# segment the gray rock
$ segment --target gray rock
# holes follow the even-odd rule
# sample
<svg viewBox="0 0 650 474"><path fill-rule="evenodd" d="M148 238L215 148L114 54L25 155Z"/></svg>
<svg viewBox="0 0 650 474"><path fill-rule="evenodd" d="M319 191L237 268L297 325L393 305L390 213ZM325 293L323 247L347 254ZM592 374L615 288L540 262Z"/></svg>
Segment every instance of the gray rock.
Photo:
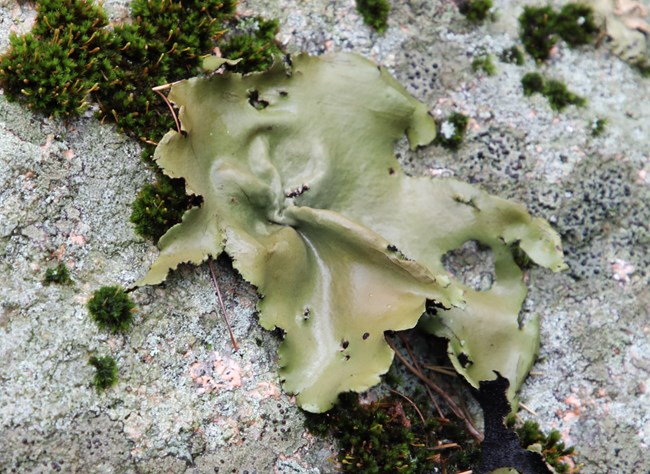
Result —
<svg viewBox="0 0 650 474"><path fill-rule="evenodd" d="M90 117L65 123L34 114L0 97L0 239L2 278L0 296L0 467L8 472L217 472L331 472L331 444L306 434L300 413L290 397L280 391L276 368L277 338L256 325L256 294L225 261L218 261L219 279L240 351L234 353L217 307L206 266L181 268L163 285L134 292L139 311L132 332L116 336L103 333L88 319L84 305L93 290L107 284L130 285L145 273L157 250L137 237L128 221L132 199L149 175L139 158L138 145ZM472 118L465 145L455 154L434 146L411 153L401 141L395 149L409 174L456 176L502 196L523 202L536 214L551 220L562 234L570 270L558 276L536 268L528 273L530 292L522 315L542 315L542 354L520 398L546 430L556 426L577 447L585 474L605 472L649 472L650 462L644 452L650 443L650 276L650 91L649 82L604 48L585 47L573 51L561 42L549 63L538 67L544 74L565 81L570 89L588 99L587 107L554 113L542 97L524 97L519 82L524 73L537 68L529 57L524 68L498 62L496 77L475 76L470 65L475 54L498 53L518 40L516 18L524 3L495 1L499 20L476 28L467 24L452 3L424 1L395 2L384 37L369 30L354 9L354 2L246 0L238 9L281 19L280 39L288 50L320 53L332 50L355 50L390 68L409 91L428 104L436 118L458 109ZM117 387L98 395L90 385L94 370L87 363L91 354L110 354L119 362L120 379ZM0 46L7 47L8 25L26 25L34 15L28 4L0 3ZM45 269L62 261L72 270L73 286L42 285ZM604 135L592 138L589 124L597 117L608 121ZM121 18L125 2L105 2L113 18Z"/></svg>

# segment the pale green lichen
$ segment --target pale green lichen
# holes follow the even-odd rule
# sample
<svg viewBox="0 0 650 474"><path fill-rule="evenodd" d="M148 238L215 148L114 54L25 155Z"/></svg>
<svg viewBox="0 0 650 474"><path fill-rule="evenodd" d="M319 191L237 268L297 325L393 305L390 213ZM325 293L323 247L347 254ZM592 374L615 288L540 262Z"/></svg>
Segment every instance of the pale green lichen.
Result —
<svg viewBox="0 0 650 474"><path fill-rule="evenodd" d="M411 328L418 322L429 299L449 309L429 318L429 330L450 338L450 356L459 370L473 385L493 377L495 369L511 381L512 395L527 373L538 348L539 336L536 321L518 327L518 314L526 291L521 272L513 260L509 245L515 243L537 263L555 270L564 268L559 238L546 222L530 217L523 207L489 195L459 181L406 177L393 155L393 143L406 132L413 148L430 143L436 137L435 124L424 105L415 100L383 69L357 55L337 54L317 58L301 55L292 58L291 66L276 64L269 72L244 76L229 73L185 80L174 86L168 98L180 107L183 132L169 131L156 150L156 160L170 177L185 177L188 190L203 197L204 203L186 213L181 224L170 229L160 240L161 254L139 285L160 283L181 262L199 263L226 251L244 278L256 286L263 297L258 305L261 325L268 329L281 328L286 332L280 351L281 376L286 391L297 394L299 405L316 413L330 408L341 391L361 391L379 382L379 375L387 371L394 355L383 338L384 331ZM497 282L491 290L477 293L448 275L441 261L444 254L470 240L478 240L491 247L496 257ZM473 364L468 368L457 362L461 353L470 354Z"/></svg>

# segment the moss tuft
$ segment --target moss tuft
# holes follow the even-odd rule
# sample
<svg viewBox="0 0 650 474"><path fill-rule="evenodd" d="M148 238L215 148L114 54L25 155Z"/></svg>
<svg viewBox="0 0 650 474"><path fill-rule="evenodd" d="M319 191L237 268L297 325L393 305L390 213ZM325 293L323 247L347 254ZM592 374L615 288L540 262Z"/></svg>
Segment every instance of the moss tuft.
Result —
<svg viewBox="0 0 650 474"><path fill-rule="evenodd" d="M566 107L570 105L583 106L586 104L586 100L583 98L568 90L565 84L560 81L551 79L546 81L542 93L548 100L550 105L553 110L561 111Z"/></svg>
<svg viewBox="0 0 650 474"><path fill-rule="evenodd" d="M515 64L519 66L524 65L524 55L521 49L517 46L513 46L503 50L500 55L500 60L503 62Z"/></svg>
<svg viewBox="0 0 650 474"><path fill-rule="evenodd" d="M592 8L586 4L574 3L567 3L555 17L554 30L565 42L571 46L577 46L591 43L595 38L599 31L599 29L596 25Z"/></svg>
<svg viewBox="0 0 650 474"><path fill-rule="evenodd" d="M234 68L240 72L245 73L267 69L272 65L275 57L279 57L283 54L274 39L279 30L279 22L275 20L266 20L260 17L250 17L238 20L234 27L228 34L220 45L220 49L223 56L229 59L243 59Z"/></svg>
<svg viewBox="0 0 650 474"><path fill-rule="evenodd" d="M184 180L180 179L172 179L160 172L156 181L152 184L148 183L143 186L132 204L132 213L129 220L135 225L135 232L144 237L149 238L156 242L171 227L180 222L185 211L199 202L186 194Z"/></svg>
<svg viewBox="0 0 650 474"><path fill-rule="evenodd" d="M576 3L568 3L559 12L555 12L550 6L540 7L525 7L523 12L519 19L520 37L527 52L539 62L548 59L551 50L560 37L571 47L592 43L597 35L599 29L596 25L592 8L586 4Z"/></svg>
<svg viewBox="0 0 650 474"><path fill-rule="evenodd" d="M535 93L542 93L544 89L544 78L538 73L530 72L525 74L521 80L525 97L526 96L530 96Z"/></svg>
<svg viewBox="0 0 650 474"><path fill-rule="evenodd" d="M459 10L471 23L480 23L487 19L493 6L492 0L463 0L459 6Z"/></svg>
<svg viewBox="0 0 650 474"><path fill-rule="evenodd" d="M47 285L52 284L67 285L72 284L72 280L68 269L66 265L60 262L56 267L47 269L44 278L43 283Z"/></svg>
<svg viewBox="0 0 650 474"><path fill-rule="evenodd" d="M124 289L118 286L104 286L95 292L86 305L91 317L97 324L102 329L108 330L114 333L122 332L129 329L133 321L133 315L136 310L134 304L124 290Z"/></svg>
<svg viewBox="0 0 650 474"><path fill-rule="evenodd" d="M497 70L492 58L492 55L488 54L484 54L486 55L479 56L473 59L471 64L473 72L483 71L487 76L492 76L496 74Z"/></svg>
<svg viewBox="0 0 650 474"><path fill-rule="evenodd" d="M96 372L93 379L93 386L99 391L105 390L115 385L118 379L118 367L114 358L110 356L96 357L94 356L89 359L89 364L96 368Z"/></svg>
<svg viewBox="0 0 650 474"><path fill-rule="evenodd" d="M517 424L515 416L510 415L507 420L507 424L512 428L514 428L520 440L521 446L526 449L531 448L542 453L547 463L554 468L555 472L559 474L577 473L580 467L574 468L570 459L573 455L575 450L574 447L567 447L561 440L561 435L559 431L555 430L550 431L547 435L542 432L538 423L530 420L525 421L523 424Z"/></svg>
<svg viewBox="0 0 650 474"><path fill-rule="evenodd" d="M11 35L9 51L0 58L0 82L9 100L21 100L27 107L56 116L67 117L81 114L86 108L89 94L98 88L104 77L109 71L104 49L109 33L104 28L108 23L107 17L102 10L90 1L78 0L45 0L38 2L36 22L33 31L23 36Z"/></svg>
<svg viewBox="0 0 650 474"><path fill-rule="evenodd" d="M554 31L555 13L550 6L540 7L525 6L523 12L519 18L520 37L525 49L532 57L538 61L542 61L548 59L551 50L557 42L557 36Z"/></svg>
<svg viewBox="0 0 650 474"><path fill-rule="evenodd" d="M342 472L357 473L395 473L414 474L443 471L450 473L460 472L472 468L478 460L479 451L477 445L461 430L447 420L425 416L424 423L412 406L400 398L388 397L367 405L359 405L358 394L341 394L339 405L327 413L318 415L307 414L306 426L311 432L320 436L332 435L337 441L339 451L337 456ZM455 448L447 450L434 450L440 440L451 444L456 443Z"/></svg>
<svg viewBox="0 0 650 474"><path fill-rule="evenodd" d="M607 119L601 118L595 118L590 124L591 136L596 137L600 136L604 133L607 123Z"/></svg>
<svg viewBox="0 0 650 474"><path fill-rule="evenodd" d="M356 0L357 11L361 14L365 24L371 27L380 33L385 32L388 26L388 16L391 8L390 3L386 0Z"/></svg>
<svg viewBox="0 0 650 474"><path fill-rule="evenodd" d="M437 127L437 134L435 143L451 150L457 150L460 146L464 138L467 128L469 122L469 118L463 114L454 111L450 116L443 120L438 122Z"/></svg>
<svg viewBox="0 0 650 474"><path fill-rule="evenodd" d="M107 17L100 7L88 0L45 0L38 3L38 13L32 33L22 36L12 35L8 52L0 58L0 84L9 100L19 100L31 108L54 116L69 117L84 113L90 100L98 102L100 119L114 123L128 135L140 141L145 149L145 155L151 156L154 144L175 125L166 104L151 88L195 75L203 56L211 53L217 43L225 56L244 59L233 69L242 73L266 68L272 64L273 56L281 52L274 40L279 23L258 18L234 20L236 0L185 0L177 2L162 0L134 0L131 5L132 21L109 30ZM159 178L157 182L146 186L134 204L131 220L136 224L136 231L145 237L157 239L170 227L179 221L183 212L193 204L191 198L186 197L182 181ZM233 31L226 35L229 26Z"/></svg>
<svg viewBox="0 0 650 474"><path fill-rule="evenodd" d="M524 75L521 81L524 91L524 95L529 96L535 93L540 93L547 98L552 109L557 111L561 111L569 105L583 106L587 103L585 99L568 90L565 84L560 81L552 79L545 80L539 73L530 72Z"/></svg>

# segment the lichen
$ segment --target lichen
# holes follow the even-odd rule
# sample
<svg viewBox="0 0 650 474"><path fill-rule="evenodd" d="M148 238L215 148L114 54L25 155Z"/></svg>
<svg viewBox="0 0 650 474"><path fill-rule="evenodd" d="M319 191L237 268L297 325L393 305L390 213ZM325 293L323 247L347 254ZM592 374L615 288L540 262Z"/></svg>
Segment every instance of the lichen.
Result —
<svg viewBox="0 0 650 474"><path fill-rule="evenodd" d="M157 149L156 159L170 177L185 177L190 188L205 201L185 214L182 223L169 230L160 240L161 254L138 285L161 283L182 261L196 264L227 251L235 267L264 297L258 304L260 324L267 329L282 328L286 333L280 349L280 373L286 391L297 394L297 401L305 410L321 412L330 408L341 391L360 391L375 384L390 365L393 353L383 337L384 331L413 327L422 316L427 300L435 300L448 309L429 319L426 330L449 339L448 353L456 369L475 387L480 380L493 378L496 369L511 381L510 400L514 397L534 360L539 342L538 320L519 326L518 313L526 291L521 274L507 246L514 241L539 264L558 270L563 268L560 240L544 221L530 217L521 206L493 197L459 181L408 178L400 169L393 153L394 142L406 132L412 147L428 144L436 137L436 125L425 106L409 95L384 69L355 54L333 54L318 58L300 54L262 74L244 76L228 73L194 78L174 85L169 97L181 109L182 132L169 131ZM441 257L475 236L494 252L499 305L490 291L477 292L447 274ZM460 114L450 117L455 126L450 139L466 128L468 118ZM463 353L474 361L471 368L458 362ZM479 323L482 331L470 331Z"/></svg>

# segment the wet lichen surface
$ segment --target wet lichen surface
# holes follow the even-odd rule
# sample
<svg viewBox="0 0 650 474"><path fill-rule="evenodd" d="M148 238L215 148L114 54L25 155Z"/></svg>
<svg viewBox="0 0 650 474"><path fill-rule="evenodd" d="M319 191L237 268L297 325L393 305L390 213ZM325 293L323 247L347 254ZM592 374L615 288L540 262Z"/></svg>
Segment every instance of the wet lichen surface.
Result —
<svg viewBox="0 0 650 474"><path fill-rule="evenodd" d="M279 388L275 355L278 340L256 326L254 289L242 283L226 262L218 262L219 277L241 351L234 355L216 305L206 268L182 268L165 287L150 290L134 298L139 309L129 335L113 335L97 329L83 307L94 291L104 285L129 285L142 276L157 253L152 245L137 238L128 222L131 202L149 176L139 160L139 147L89 116L65 124L30 113L0 98L1 136L0 156L3 274L9 275L1 292L0 358L1 467L18 472L84 471L89 472L208 472L334 472L332 446L305 433L302 415ZM589 102L584 108L554 112L543 97L524 98L520 78L537 67L527 55L525 68L498 61L496 77L478 77L471 69L471 58L486 51L495 57L518 40L517 21L522 5L498 5L500 19L478 28L468 24L452 5L414 1L393 10L384 37L371 32L351 5L251 1L241 5L240 10L280 19L279 39L291 51L355 50L383 64L441 120L456 110L470 117L466 138L456 153L436 146L413 153L398 145L401 162L414 175L453 176L478 184L490 192L525 203L533 213L551 220L562 235L571 271L555 277L534 268L528 272L530 291L523 315L542 315L542 355L523 389L521 401L538 415L522 412L522 416L537 420L547 431L555 425L569 443L576 445L584 472L647 472L644 448L650 441L649 397L650 367L648 273L649 131L647 80L602 48L569 49L560 44L550 63L538 67L542 75L559 79ZM118 385L98 395L92 384L95 369L88 364L89 353L113 355L120 368ZM19 18L30 18L30 5L11 3L1 9L2 24L28 29ZM74 285L42 284L45 271L62 261L69 269ZM593 138L590 126L595 118L607 118L604 134ZM111 16L126 10L122 4L106 2Z"/></svg>

